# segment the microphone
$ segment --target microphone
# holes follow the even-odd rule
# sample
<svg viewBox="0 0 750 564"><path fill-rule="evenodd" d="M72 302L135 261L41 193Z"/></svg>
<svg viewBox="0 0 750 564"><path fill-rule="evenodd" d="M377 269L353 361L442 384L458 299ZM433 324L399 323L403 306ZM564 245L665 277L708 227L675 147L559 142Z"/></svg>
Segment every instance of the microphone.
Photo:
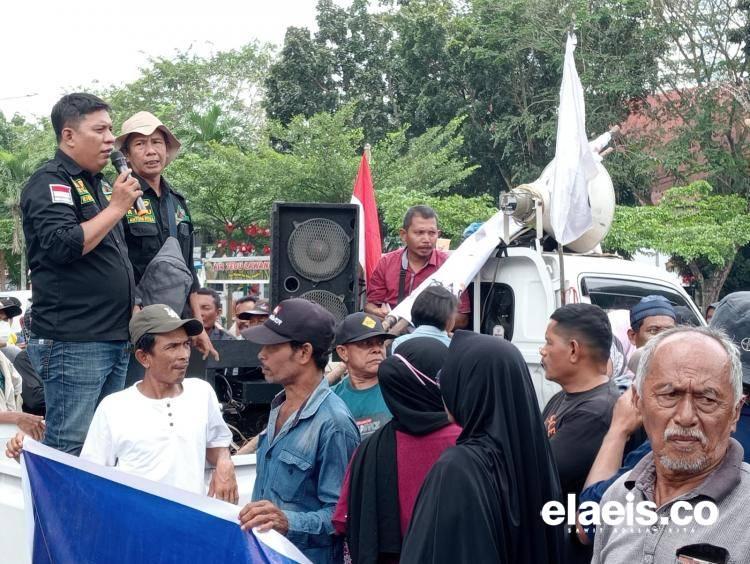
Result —
<svg viewBox="0 0 750 564"><path fill-rule="evenodd" d="M128 169L127 162L122 152L118 151L113 151L110 156L111 161L116 170L118 175L122 174L122 172ZM139 196L135 201L133 207L139 217L148 213L148 211L142 198Z"/></svg>

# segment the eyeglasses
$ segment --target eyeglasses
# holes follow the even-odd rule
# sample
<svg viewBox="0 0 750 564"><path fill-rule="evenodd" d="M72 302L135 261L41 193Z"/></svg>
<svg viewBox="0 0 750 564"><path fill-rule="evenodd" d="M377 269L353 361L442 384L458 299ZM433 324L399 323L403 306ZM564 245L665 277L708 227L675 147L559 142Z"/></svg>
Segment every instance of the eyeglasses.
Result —
<svg viewBox="0 0 750 564"><path fill-rule="evenodd" d="M423 386L426 386L425 380L439 388L438 382L426 375L415 367L405 358L399 354L394 354L393 357L397 358L405 364L405 365Z"/></svg>

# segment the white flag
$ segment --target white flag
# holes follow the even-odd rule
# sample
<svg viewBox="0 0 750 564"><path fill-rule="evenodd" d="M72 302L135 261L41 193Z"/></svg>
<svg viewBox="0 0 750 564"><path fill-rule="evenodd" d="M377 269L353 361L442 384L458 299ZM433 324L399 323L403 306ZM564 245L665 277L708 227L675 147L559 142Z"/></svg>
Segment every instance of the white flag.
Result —
<svg viewBox="0 0 750 564"><path fill-rule="evenodd" d="M560 96L554 170L551 187L550 217L555 239L563 245L567 245L582 236L593 224L587 188L587 182L597 174L596 161L588 142L585 125L585 106L583 90L576 68L573 54L577 43L574 35L568 34Z"/></svg>

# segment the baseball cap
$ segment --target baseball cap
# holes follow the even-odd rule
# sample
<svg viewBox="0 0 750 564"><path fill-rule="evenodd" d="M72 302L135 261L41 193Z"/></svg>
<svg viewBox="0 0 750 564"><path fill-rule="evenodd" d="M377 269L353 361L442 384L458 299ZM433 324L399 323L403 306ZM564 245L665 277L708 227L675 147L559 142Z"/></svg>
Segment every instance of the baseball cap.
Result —
<svg viewBox="0 0 750 564"><path fill-rule="evenodd" d="M363 312L360 312L349 315L339 323L336 329L334 342L335 346L353 343L375 337L382 337L388 339L394 339L396 336L387 332L383 329L381 321L375 317Z"/></svg>
<svg viewBox="0 0 750 564"><path fill-rule="evenodd" d="M630 323L632 328L639 324L648 317L659 316L667 316L676 319L676 313L671 303L668 299L660 295L650 295L641 299L639 303L632 307L630 311Z"/></svg>
<svg viewBox="0 0 750 564"><path fill-rule="evenodd" d="M237 318L246 320L259 315L270 315L271 311L270 304L267 299L259 299L251 310L241 312L237 314Z"/></svg>
<svg viewBox="0 0 750 564"><path fill-rule="evenodd" d="M271 345L294 341L302 343L309 342L315 351L329 350L333 339L334 333L335 320L332 314L319 305L304 299L295 298L282 301L273 309L268 318L263 324L243 330L241 334L244 339L261 345Z"/></svg>
<svg viewBox="0 0 750 564"><path fill-rule="evenodd" d="M21 307L21 302L17 298L13 297L0 297L0 310L4 311L9 319L21 315L22 311L20 305Z"/></svg>
<svg viewBox="0 0 750 564"><path fill-rule="evenodd" d="M728 295L718 303L710 323L710 327L724 330L738 347L741 357L743 373L743 385L750 385L750 291L740 291Z"/></svg>
<svg viewBox="0 0 750 564"><path fill-rule="evenodd" d="M167 333L181 327L185 329L188 336L192 337L200 334L204 330L202 322L194 318L188 319L182 319L173 309L166 305L162 304L154 304L145 307L134 315L129 324L129 329L131 337L131 342L135 345L142 336L147 333L158 334Z"/></svg>

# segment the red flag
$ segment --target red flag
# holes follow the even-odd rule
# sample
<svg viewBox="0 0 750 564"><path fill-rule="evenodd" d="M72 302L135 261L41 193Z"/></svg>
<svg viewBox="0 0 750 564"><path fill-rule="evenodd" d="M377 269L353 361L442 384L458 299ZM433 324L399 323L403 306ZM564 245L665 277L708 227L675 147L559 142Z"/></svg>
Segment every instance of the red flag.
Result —
<svg viewBox="0 0 750 564"><path fill-rule="evenodd" d="M371 275L381 256L382 246L376 200L368 162L365 154L363 154L354 187L351 203L356 204L359 209L359 262L365 274L365 280L369 281Z"/></svg>

